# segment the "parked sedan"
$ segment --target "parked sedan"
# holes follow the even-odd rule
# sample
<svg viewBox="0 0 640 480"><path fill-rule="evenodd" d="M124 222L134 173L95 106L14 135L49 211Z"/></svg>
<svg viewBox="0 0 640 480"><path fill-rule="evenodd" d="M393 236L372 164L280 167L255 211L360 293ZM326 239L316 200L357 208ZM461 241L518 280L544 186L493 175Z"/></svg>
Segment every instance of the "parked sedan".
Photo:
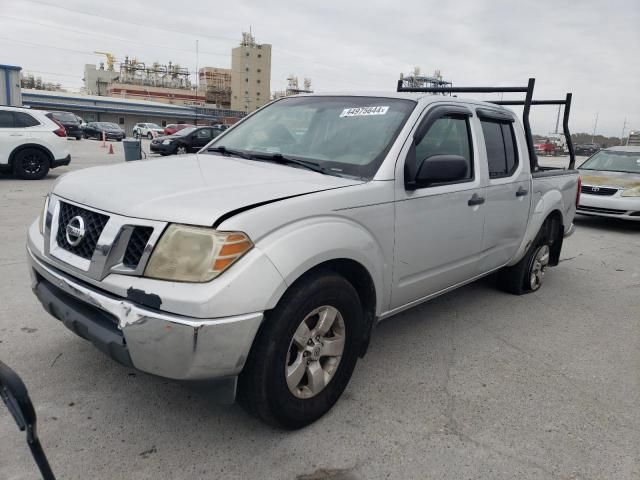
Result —
<svg viewBox="0 0 640 480"><path fill-rule="evenodd" d="M197 151L203 147L213 139L223 132L212 127L189 127L181 130L172 135L159 137L153 139L150 145L150 151L163 155L180 154L184 154Z"/></svg>
<svg viewBox="0 0 640 480"><path fill-rule="evenodd" d="M103 139L103 134L105 134L107 140L113 140L122 141L126 135L124 131L117 124L108 122L89 122L84 129L84 138L95 138L99 140Z"/></svg>
<svg viewBox="0 0 640 480"><path fill-rule="evenodd" d="M185 128L194 127L196 126L192 124L168 124L164 129L164 134L165 136L174 134L175 133Z"/></svg>
<svg viewBox="0 0 640 480"><path fill-rule="evenodd" d="M80 140L83 135L83 130L80 122L75 114L68 112L57 111L53 111L46 114L47 117L57 122L63 126L65 130L67 137L75 137L76 140Z"/></svg>
<svg viewBox="0 0 640 480"><path fill-rule="evenodd" d="M580 203L577 209L577 213L585 215L594 215L619 218L629 220L640 221L640 146L621 146L604 149L598 152L582 164L579 168L582 178Z"/></svg>
<svg viewBox="0 0 640 480"><path fill-rule="evenodd" d="M580 144L582 145L577 145L575 148L575 154L579 156L590 156L594 154L600 150L602 148L596 144Z"/></svg>

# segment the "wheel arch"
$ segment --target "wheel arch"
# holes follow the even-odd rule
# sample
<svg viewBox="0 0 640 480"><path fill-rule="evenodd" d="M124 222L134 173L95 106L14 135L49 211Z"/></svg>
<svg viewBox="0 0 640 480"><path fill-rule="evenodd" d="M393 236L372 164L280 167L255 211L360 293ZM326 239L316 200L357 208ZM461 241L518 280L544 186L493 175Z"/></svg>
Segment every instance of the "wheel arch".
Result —
<svg viewBox="0 0 640 480"><path fill-rule="evenodd" d="M9 156L9 160L8 164L13 171L15 158L17 154L24 150L29 148L33 148L41 151L48 157L51 169L53 168L54 156L49 149L42 145L34 143L29 143L20 145L13 150Z"/></svg>
<svg viewBox="0 0 640 480"><path fill-rule="evenodd" d="M362 308L365 321L366 329L363 333L363 339L359 353L359 356L364 356L367 350L371 336L372 329L375 323L377 302L379 301L374 280L370 272L362 263L350 258L337 258L329 260L323 261L306 270L293 281L282 294L278 300L278 304L289 290L303 282L309 277L323 272L330 273L335 273L346 279L355 289L359 297Z"/></svg>

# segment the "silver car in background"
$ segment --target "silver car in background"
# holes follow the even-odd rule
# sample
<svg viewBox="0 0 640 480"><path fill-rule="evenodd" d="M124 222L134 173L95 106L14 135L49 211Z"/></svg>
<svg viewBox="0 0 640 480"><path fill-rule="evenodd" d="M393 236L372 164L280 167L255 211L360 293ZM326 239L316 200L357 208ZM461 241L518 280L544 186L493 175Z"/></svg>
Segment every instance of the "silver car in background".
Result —
<svg viewBox="0 0 640 480"><path fill-rule="evenodd" d="M612 147L599 151L583 163L579 168L582 180L580 204L577 209L577 213L585 215L592 215L619 218L627 220L640 221L640 146L621 146Z"/></svg>

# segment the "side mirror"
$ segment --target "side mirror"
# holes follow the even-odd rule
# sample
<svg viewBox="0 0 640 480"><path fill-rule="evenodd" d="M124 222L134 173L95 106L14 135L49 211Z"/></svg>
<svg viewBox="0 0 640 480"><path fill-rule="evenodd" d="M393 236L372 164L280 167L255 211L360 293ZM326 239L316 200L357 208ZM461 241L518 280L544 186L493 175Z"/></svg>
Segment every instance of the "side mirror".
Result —
<svg viewBox="0 0 640 480"><path fill-rule="evenodd" d="M47 480L56 480L52 472L37 435L36 422L37 424L36 414L32 403L25 385L19 376L9 367L0 361L0 396L14 419L20 431L26 431L26 436L28 445L44 479Z"/></svg>
<svg viewBox="0 0 640 480"><path fill-rule="evenodd" d="M433 184L440 183L453 182L466 179L468 166L467 162L462 156L456 155L434 155L425 159L420 166L416 175L415 182L417 186L427 186Z"/></svg>

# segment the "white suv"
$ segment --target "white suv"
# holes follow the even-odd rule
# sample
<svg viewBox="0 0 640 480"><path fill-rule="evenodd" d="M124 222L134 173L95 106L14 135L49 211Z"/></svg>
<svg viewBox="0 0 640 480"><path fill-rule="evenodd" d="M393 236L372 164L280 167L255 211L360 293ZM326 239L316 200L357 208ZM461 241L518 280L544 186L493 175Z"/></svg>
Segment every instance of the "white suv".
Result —
<svg viewBox="0 0 640 480"><path fill-rule="evenodd" d="M133 129L133 134L135 138L146 137L149 139L155 138L153 137L164 134L164 129L158 125L154 123L137 123Z"/></svg>
<svg viewBox="0 0 640 480"><path fill-rule="evenodd" d="M60 124L46 117L47 112L22 108L0 106L0 173L13 173L23 179L36 180L46 176L50 168L68 165L71 159L67 143L65 128Z"/></svg>

